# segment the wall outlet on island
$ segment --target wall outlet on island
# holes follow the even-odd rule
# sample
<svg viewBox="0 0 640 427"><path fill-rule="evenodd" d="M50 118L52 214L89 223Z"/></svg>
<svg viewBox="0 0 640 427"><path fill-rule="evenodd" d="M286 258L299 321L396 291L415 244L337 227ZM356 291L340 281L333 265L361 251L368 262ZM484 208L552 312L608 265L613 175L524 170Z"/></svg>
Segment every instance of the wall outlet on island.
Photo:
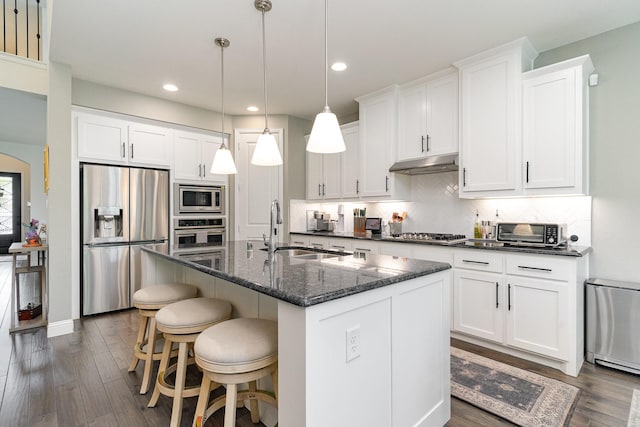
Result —
<svg viewBox="0 0 640 427"><path fill-rule="evenodd" d="M360 325L356 325L346 330L346 361L349 362L359 357L361 348L360 347Z"/></svg>

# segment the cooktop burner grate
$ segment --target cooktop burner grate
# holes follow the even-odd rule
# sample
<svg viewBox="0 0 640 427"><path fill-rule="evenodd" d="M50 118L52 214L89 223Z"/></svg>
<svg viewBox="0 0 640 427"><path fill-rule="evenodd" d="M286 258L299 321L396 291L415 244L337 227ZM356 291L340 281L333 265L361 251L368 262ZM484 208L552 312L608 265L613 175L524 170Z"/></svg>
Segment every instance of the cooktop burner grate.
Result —
<svg viewBox="0 0 640 427"><path fill-rule="evenodd" d="M448 244L453 244L462 242L466 240L466 236L461 234L439 233L417 232L405 232L398 236L392 237L396 240L405 241L431 241L435 243Z"/></svg>

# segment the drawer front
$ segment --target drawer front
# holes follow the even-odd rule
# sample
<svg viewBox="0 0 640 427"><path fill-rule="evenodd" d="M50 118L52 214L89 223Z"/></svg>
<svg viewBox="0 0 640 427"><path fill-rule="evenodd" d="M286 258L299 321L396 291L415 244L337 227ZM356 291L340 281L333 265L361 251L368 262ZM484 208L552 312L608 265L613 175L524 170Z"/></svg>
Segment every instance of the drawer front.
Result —
<svg viewBox="0 0 640 427"><path fill-rule="evenodd" d="M461 268L482 271L501 273L503 272L504 256L500 254L481 251L454 251L454 266L457 268Z"/></svg>
<svg viewBox="0 0 640 427"><path fill-rule="evenodd" d="M555 280L569 281L573 277L575 281L575 275L573 266L575 261L573 260L561 259L560 257L530 256L508 255L506 263L506 274Z"/></svg>

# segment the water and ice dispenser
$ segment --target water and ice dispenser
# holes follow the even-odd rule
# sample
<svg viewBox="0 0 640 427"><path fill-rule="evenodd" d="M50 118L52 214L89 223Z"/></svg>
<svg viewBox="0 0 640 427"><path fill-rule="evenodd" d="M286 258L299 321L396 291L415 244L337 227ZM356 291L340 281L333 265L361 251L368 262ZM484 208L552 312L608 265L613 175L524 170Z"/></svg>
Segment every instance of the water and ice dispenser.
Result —
<svg viewBox="0 0 640 427"><path fill-rule="evenodd" d="M98 238L123 237L123 209L117 206L111 206L109 207L99 207L94 209L94 237Z"/></svg>

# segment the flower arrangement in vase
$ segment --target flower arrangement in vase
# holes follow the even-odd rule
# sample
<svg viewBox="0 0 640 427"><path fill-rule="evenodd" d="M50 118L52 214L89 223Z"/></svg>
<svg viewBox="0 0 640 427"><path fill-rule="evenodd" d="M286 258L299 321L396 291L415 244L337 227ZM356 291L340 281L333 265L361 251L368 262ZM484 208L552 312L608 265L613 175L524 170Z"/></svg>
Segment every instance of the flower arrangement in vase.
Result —
<svg viewBox="0 0 640 427"><path fill-rule="evenodd" d="M25 236L26 244L22 246L41 246L41 241L38 229L39 221L35 219L32 219L29 224L23 223L23 226L28 230L25 232Z"/></svg>

